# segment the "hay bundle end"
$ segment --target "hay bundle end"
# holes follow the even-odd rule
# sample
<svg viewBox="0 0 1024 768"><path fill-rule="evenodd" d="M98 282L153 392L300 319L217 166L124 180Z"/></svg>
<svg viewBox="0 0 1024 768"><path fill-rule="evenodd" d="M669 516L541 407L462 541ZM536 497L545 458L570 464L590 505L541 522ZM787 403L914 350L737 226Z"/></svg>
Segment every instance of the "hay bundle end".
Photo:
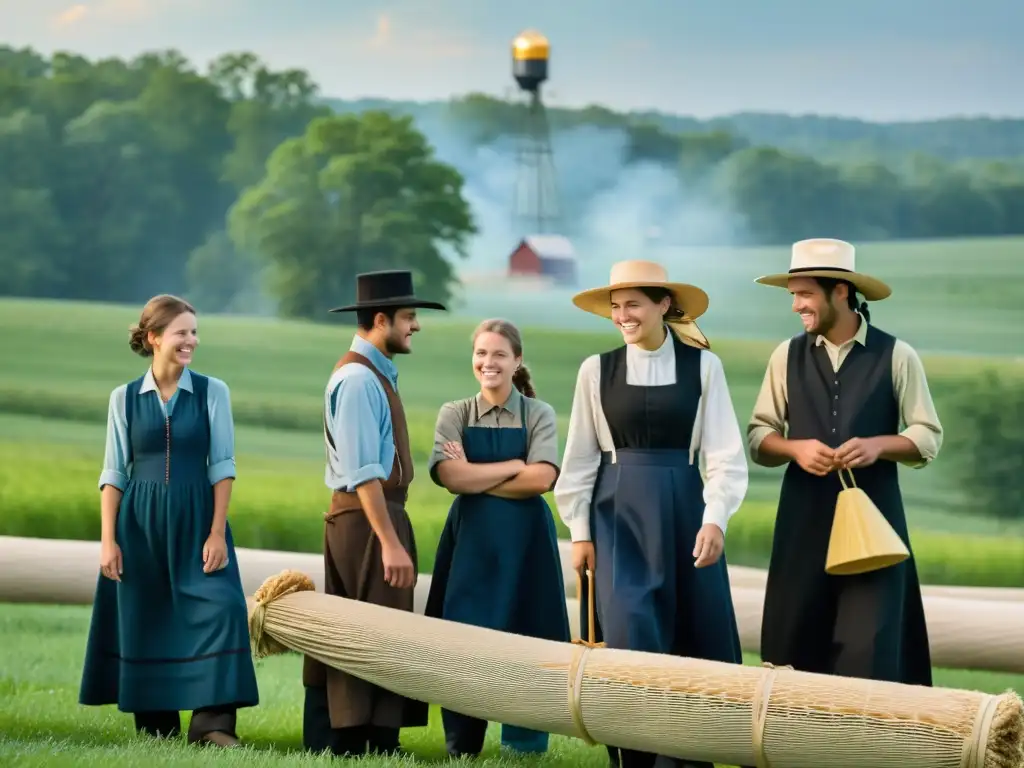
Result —
<svg viewBox="0 0 1024 768"><path fill-rule="evenodd" d="M274 640L264 632L267 609L272 603L289 594L305 591L315 591L315 584L309 576L299 571L289 569L268 578L264 581L251 600L247 601L249 610L248 622L250 639L250 645L253 656L258 659L271 655L287 653L289 649Z"/></svg>
<svg viewBox="0 0 1024 768"><path fill-rule="evenodd" d="M987 753L984 757L985 768L1019 768L1024 765L1024 701L1012 690L1008 690L999 696L994 715Z"/></svg>

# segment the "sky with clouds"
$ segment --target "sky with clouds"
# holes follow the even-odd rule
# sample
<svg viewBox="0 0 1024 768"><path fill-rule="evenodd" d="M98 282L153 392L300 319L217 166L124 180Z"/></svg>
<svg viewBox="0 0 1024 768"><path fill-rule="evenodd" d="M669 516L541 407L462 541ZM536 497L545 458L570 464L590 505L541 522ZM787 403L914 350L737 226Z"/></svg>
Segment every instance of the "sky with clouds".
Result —
<svg viewBox="0 0 1024 768"><path fill-rule="evenodd" d="M510 75L509 42L519 30L533 26L551 38L552 56L548 103L572 106L597 102L619 109L654 109L703 117L746 111L834 114L876 120L904 120L956 115L1024 116L1023 0L816 0L547 0L390 0L91 0L0 0L3 23L1 43L44 51L72 50L90 57L131 56L145 50L176 48L201 66L226 51L251 50L275 68L298 67L310 72L326 95L347 98L378 96L401 99L435 99L477 90L501 96L515 87Z"/></svg>

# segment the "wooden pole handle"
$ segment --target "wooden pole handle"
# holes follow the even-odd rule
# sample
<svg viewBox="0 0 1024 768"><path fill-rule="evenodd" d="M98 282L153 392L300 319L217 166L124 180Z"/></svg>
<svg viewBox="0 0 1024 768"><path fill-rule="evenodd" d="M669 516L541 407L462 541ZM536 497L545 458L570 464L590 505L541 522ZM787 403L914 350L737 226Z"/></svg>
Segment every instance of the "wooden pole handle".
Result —
<svg viewBox="0 0 1024 768"><path fill-rule="evenodd" d="M593 571L584 567L576 570L577 588L577 597L579 600L583 592L582 573L586 570L587 580L587 618L586 639L584 642L589 645L597 645L596 640L595 602L594 577Z"/></svg>

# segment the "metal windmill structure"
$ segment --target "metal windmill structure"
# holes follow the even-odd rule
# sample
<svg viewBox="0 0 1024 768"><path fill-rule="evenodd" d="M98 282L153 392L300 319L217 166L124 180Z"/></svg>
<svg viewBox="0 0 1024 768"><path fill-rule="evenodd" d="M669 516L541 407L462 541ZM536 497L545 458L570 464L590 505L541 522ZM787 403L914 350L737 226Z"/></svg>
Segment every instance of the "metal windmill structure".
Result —
<svg viewBox="0 0 1024 768"><path fill-rule="evenodd" d="M514 216L516 225L543 234L555 230L561 217L555 166L548 119L542 96L542 87L549 75L550 46L546 37L534 30L526 30L513 39L512 50L513 76L521 91L527 95L522 121L517 132L517 177Z"/></svg>
<svg viewBox="0 0 1024 768"><path fill-rule="evenodd" d="M549 77L550 45L548 39L536 30L528 29L516 36L512 43L512 66L514 78L520 89L527 97L517 135L517 173L513 211L513 228L524 235L510 265L510 274L521 274L528 271L546 275L563 284L575 283L576 276L575 256L570 242L558 232L562 224L561 207L548 118L542 96L542 86ZM535 266L524 267L521 250L525 248L533 253L526 259Z"/></svg>

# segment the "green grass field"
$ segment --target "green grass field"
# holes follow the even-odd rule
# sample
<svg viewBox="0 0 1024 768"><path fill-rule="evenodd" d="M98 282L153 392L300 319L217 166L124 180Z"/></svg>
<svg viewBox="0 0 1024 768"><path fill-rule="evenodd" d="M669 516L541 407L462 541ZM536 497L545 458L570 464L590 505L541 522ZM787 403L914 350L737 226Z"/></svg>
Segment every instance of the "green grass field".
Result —
<svg viewBox="0 0 1024 768"><path fill-rule="evenodd" d="M186 747L185 743L154 743L135 736L130 716L118 713L114 707L88 708L78 706L77 698L89 616L88 607L46 607L15 605L0 610L0 643L5 650L0 656L0 765L23 768L36 766L78 768L156 768L160 766L291 768L331 764L329 758L308 756L301 752L301 660L295 656L270 657L257 664L262 706L240 712L238 728L249 749L232 754ZM550 754L539 760L506 758L498 752L498 727L491 725L486 753L476 764L487 766L535 765L565 768L605 768L608 759L604 750L567 737L553 736ZM365 759L357 764L372 768L389 768L445 760L444 741L436 708L429 728L405 730L402 744L418 759ZM1000 693L1008 689L1024 692L1024 676L937 669L935 685Z"/></svg>
<svg viewBox="0 0 1024 768"><path fill-rule="evenodd" d="M0 346L5 362L0 374L0 534L95 539L99 524L97 479L100 468L107 402L111 388L139 375L147 364L127 350L127 326L137 319L138 308L55 302L0 300ZM239 727L251 749L229 755L136 739L129 718L111 708L85 709L76 705L89 608L4 605L0 615L0 764L15 766L266 766L275 768L329 763L301 753L301 665L296 657L273 657L258 665L263 706L241 713ZM350 327L203 314L196 369L225 379L232 388L239 472L230 516L238 542L247 546L313 551L319 549L325 499L320 412L325 379L352 336ZM938 405L985 365L1024 385L1024 311L1017 296L1024 273L1024 238L868 245L858 249L861 267L891 281L895 298L872 307L875 321L928 353L924 360ZM568 292L518 294L506 283L476 285L454 317L424 313L424 332L415 338L415 354L399 361L418 471L409 505L423 553L421 570L429 572L450 496L430 483L424 470L437 410L443 402L476 390L469 363L469 331L482 316L504 315L521 325L538 393L559 412L563 442L577 367L584 357L620 343L614 329L571 308ZM787 248L652 252L676 278L702 284L712 296L711 311L701 323L723 360L740 424L745 426L772 346L798 330L786 293L753 285L754 276L787 268ZM925 472L900 470L922 576L926 582L1024 585L1024 528L978 516L950 478L955 455L944 454ZM752 466L749 498L731 526L727 545L734 564L763 565L781 473ZM937 685L987 691L1024 690L1024 676L937 669ZM604 750L554 736L551 753L538 764L581 768L607 765ZM422 763L444 759L443 740L436 711L430 728L406 732L404 741ZM493 727L483 765L532 764L500 757ZM605 282L608 265L588 262L585 282ZM407 760L366 760L372 768L412 764Z"/></svg>
<svg viewBox="0 0 1024 768"><path fill-rule="evenodd" d="M923 351L1024 357L1024 310L1020 303L1020 286L1024 280L1024 237L1000 237L930 241L897 241L857 244L857 267L886 281L893 288L892 298L871 304L872 320ZM786 292L753 283L759 275L787 271L791 252L788 246L732 248L680 248L643 245L644 255L666 265L671 279L694 283L708 291L711 309L699 322L712 341L727 338L781 340L800 330L790 310L791 298ZM602 331L607 325L575 308L570 301L573 291L516 292L498 275L479 275L462 294L459 309L475 317L501 313L530 325ZM579 243L581 288L606 284L612 261L633 256L601 242L591 248Z"/></svg>
<svg viewBox="0 0 1024 768"><path fill-rule="evenodd" d="M111 388L140 374L147 364L127 350L127 326L137 318L137 308L67 303L0 300L0 329L9 362L0 377L0 534L93 539L98 533L96 478L100 467L108 396ZM253 318L202 315L196 369L225 379L232 388L239 472L231 515L238 540L246 545L310 551L320 547L320 523L325 497L320 416L324 380L351 338L351 327ZM423 467L431 447L435 415L443 401L471 394L476 388L469 364L469 320L424 313L424 331L414 339L414 354L400 360L400 386L408 411L418 473L409 507L423 545L423 570L428 570L451 497L431 483ZM1024 562L1024 527L973 514L968 501L942 469L956 457L943 455L925 471L901 470L910 521L918 536L948 534L940 548L964 550L981 536L1003 554L985 558L993 574L961 574L928 572L931 582L991 583L992 577L1024 584L1024 573L998 566L998 561ZM535 327L523 321L527 357L540 395L558 410L564 439L578 364L585 356L614 346L619 340L611 328L598 332ZM748 500L730 528L729 550L736 564L763 566L782 471L752 466ZM740 423L745 425L774 342L723 340L714 347L723 360ZM1024 359L926 355L925 362L938 402L983 365L997 367L1002 373L1024 383Z"/></svg>

